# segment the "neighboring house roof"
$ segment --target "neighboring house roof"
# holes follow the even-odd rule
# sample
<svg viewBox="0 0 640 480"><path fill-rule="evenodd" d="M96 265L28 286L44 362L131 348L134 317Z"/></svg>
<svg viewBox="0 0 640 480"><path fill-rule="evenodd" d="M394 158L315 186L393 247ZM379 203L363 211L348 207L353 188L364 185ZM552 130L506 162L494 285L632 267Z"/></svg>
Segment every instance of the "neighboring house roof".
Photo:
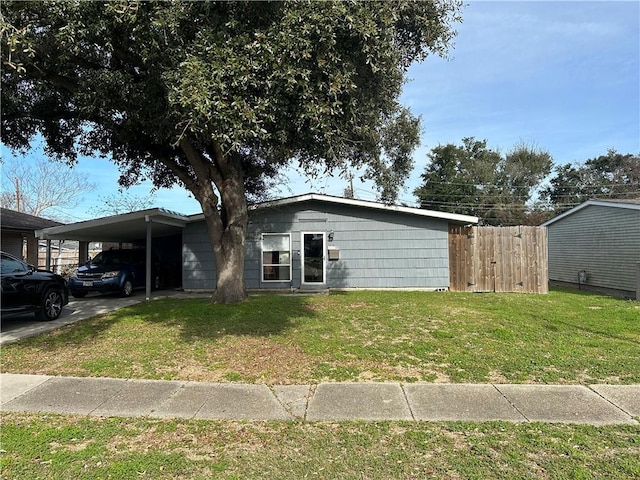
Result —
<svg viewBox="0 0 640 480"><path fill-rule="evenodd" d="M253 210L298 204L308 201L316 201L339 205L346 205L385 211L402 213L446 220L457 223L466 224L478 224L479 217L415 208L391 205L387 205L382 203L362 200L338 197L320 194L309 193L307 194L258 203L250 206L250 210ZM190 217L193 220L199 220L204 218L203 214L197 214Z"/></svg>
<svg viewBox="0 0 640 480"><path fill-rule="evenodd" d="M41 229L50 227L63 225L62 223L55 221L39 217L16 211L4 208L1 208L0 217L0 225L2 230L23 231L32 232Z"/></svg>
<svg viewBox="0 0 640 480"><path fill-rule="evenodd" d="M603 200L590 200L583 203L545 222L540 226L546 227L589 206L600 206L614 208L618 208L638 210L640 211L640 198L636 199L631 199L621 200L617 199Z"/></svg>

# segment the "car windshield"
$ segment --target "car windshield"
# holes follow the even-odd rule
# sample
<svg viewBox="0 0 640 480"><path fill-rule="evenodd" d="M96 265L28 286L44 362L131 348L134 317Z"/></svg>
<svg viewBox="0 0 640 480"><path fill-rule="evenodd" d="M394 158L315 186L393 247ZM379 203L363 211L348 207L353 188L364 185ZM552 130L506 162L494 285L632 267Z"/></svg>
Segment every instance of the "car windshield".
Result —
<svg viewBox="0 0 640 480"><path fill-rule="evenodd" d="M7 256L3 255L1 259L1 273L4 274L23 272L27 272L28 268L25 264L17 260Z"/></svg>
<svg viewBox="0 0 640 480"><path fill-rule="evenodd" d="M96 255L96 257L90 262L96 265L115 265L128 263L129 259L125 253L116 251L103 251Z"/></svg>

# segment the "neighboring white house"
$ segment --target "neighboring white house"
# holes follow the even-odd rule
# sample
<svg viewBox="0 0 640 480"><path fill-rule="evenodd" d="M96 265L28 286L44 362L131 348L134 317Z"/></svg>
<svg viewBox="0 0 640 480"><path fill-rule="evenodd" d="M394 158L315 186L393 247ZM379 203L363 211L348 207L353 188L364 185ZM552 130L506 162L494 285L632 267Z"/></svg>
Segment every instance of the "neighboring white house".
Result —
<svg viewBox="0 0 640 480"><path fill-rule="evenodd" d="M549 281L558 284L570 284L583 288L624 297L640 299L640 199L634 200L590 200L546 222L542 226L547 227L548 241L548 259Z"/></svg>

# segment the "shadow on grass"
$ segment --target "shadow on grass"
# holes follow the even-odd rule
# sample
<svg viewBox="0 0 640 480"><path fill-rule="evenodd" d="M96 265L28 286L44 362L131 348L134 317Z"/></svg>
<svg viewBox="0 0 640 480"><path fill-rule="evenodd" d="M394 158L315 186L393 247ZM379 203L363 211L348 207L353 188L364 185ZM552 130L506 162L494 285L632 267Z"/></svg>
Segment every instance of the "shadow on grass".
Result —
<svg viewBox="0 0 640 480"><path fill-rule="evenodd" d="M14 346L25 346L36 347L44 351L55 351L60 348L64 347L84 345L99 337L110 330L119 320L114 313L108 313L106 314L100 314L94 317L75 323L63 326L52 331L43 333L36 336L25 338L10 344L4 345L3 348L10 349Z"/></svg>
<svg viewBox="0 0 640 480"><path fill-rule="evenodd" d="M582 325L578 325L565 321L559 320L555 320L555 324L556 323L575 330L580 332L587 333L614 340L631 343L636 345L640 345L640 340L638 340L614 333L587 327ZM607 321L604 318L603 321Z"/></svg>
<svg viewBox="0 0 640 480"><path fill-rule="evenodd" d="M553 323L559 325L581 332L599 336L610 339L631 343L636 345L640 345L640 340L639 340L607 330L593 327L585 324L580 324L556 318ZM610 297L599 293L586 290L581 290L568 287L554 287L553 290L569 297L576 297L575 301L576 305L583 305L588 300L596 300L603 299L609 302L632 302L634 301L625 300L615 297ZM615 328L607 324L611 321L607 317L606 310L603 310L602 320L603 324ZM547 326L546 329L558 331L558 328L554 326Z"/></svg>
<svg viewBox="0 0 640 480"><path fill-rule="evenodd" d="M251 297L241 304L223 305L213 304L207 299L170 299L147 303L137 307L135 314L147 322L179 327L182 339L187 343L202 340L215 340L224 336L265 337L282 334L297 324L303 318L310 318L316 315L308 304L308 297L296 296L263 295Z"/></svg>
<svg viewBox="0 0 640 480"><path fill-rule="evenodd" d="M115 342L120 335L126 337L145 334L136 330L140 322L145 323L156 324L160 327L173 327L179 329L179 335L182 341L189 343L203 340L212 341L225 336L267 337L282 334L297 324L303 318L314 318L316 314L307 302L309 297L295 296L264 295L250 297L246 302L230 305L211 304L208 298L185 299L175 298L160 299L131 306L84 320L36 337L31 337L12 344L38 348L47 352L53 352L61 348L78 347L90 344L96 339L112 335ZM160 328L157 335L163 335ZM121 331L113 333L117 328Z"/></svg>

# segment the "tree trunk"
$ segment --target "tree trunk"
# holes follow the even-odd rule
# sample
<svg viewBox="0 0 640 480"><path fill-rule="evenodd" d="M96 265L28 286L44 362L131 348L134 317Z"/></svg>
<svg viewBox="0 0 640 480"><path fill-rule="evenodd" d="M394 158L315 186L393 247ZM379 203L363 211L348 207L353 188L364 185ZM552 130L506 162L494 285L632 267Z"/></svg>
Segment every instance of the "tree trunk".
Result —
<svg viewBox="0 0 640 480"><path fill-rule="evenodd" d="M235 303L244 301L247 297L246 289L244 281L244 264L245 252L244 231L241 239L238 233L234 233L227 230L223 235L219 244L214 244L214 251L216 259L217 282L216 289L212 297L212 303Z"/></svg>
<svg viewBox="0 0 640 480"><path fill-rule="evenodd" d="M176 163L167 158L164 159L166 165L184 182L186 187L192 192L201 205L204 216L209 238L215 257L217 277L216 288L211 302L218 303L235 303L245 301L247 296L244 280L245 239L248 218L248 210L240 155L232 153L224 154L219 144L213 142L206 156L195 148L193 143L185 136L180 141L180 146L194 171L188 173ZM221 196L214 194L213 183ZM194 179L190 174L196 174Z"/></svg>
<svg viewBox="0 0 640 480"><path fill-rule="evenodd" d="M210 205L203 209L210 240L215 256L217 278L216 289L212 298L212 303L235 303L245 301L247 296L244 278L245 240L248 215L248 211L243 180L241 172L236 170L237 174L228 176L219 188L220 196L220 205Z"/></svg>

